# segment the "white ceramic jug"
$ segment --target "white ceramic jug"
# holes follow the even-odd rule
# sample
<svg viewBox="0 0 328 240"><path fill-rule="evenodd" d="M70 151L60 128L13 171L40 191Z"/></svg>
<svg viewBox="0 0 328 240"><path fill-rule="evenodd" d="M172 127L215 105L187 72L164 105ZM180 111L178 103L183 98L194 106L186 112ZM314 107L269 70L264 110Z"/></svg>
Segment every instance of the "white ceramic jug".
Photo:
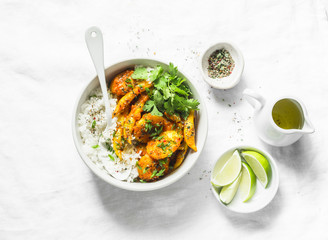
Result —
<svg viewBox="0 0 328 240"><path fill-rule="evenodd" d="M255 110L253 119L258 136L265 142L271 145L276 146L286 146L291 144L295 142L300 139L303 134L307 134L312 133L315 131L312 124L309 119L307 112L302 102L295 98L285 97L277 99L274 101L267 101L260 95L254 91L250 89L245 89L243 94L248 102L253 106ZM277 109L284 100L287 103L292 105L296 110L299 115L298 123L299 122L298 127L294 128L288 128L288 129L278 126L279 122L274 120L273 115ZM295 109L284 109L281 111L287 112Z"/></svg>

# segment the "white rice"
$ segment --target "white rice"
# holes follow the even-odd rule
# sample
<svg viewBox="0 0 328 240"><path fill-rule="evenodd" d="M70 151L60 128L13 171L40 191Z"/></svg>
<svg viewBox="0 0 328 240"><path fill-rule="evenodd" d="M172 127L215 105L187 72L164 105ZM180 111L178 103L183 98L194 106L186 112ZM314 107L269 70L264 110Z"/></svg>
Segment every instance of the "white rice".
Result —
<svg viewBox="0 0 328 240"><path fill-rule="evenodd" d="M121 180L132 182L139 175L136 167L136 163L141 157L139 153L137 153L133 146L130 145L125 148L122 154L122 161L114 154L108 150L105 143L107 143L109 138L112 143L113 134L116 128L116 124L117 118L113 118L111 126L105 131L106 127L105 110L101 89L98 88L91 92L90 97L81 107L81 112L78 116L78 124L83 144L83 151L100 169L104 170L115 178ZM112 111L116 108L117 99L111 98L109 100L111 111ZM107 155L109 154L114 157L114 161ZM94 119L96 123L93 129L92 127ZM94 148L92 147L98 145L98 147Z"/></svg>

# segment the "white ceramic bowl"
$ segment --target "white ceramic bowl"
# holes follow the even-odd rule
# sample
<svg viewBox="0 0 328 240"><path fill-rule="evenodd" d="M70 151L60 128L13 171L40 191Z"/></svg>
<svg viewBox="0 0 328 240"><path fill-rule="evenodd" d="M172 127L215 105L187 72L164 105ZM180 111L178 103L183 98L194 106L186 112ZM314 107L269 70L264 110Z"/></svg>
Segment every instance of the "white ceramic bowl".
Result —
<svg viewBox="0 0 328 240"><path fill-rule="evenodd" d="M230 204L226 205L222 203L219 197L218 190L211 183L211 188L213 193L215 197L221 205L230 210L235 212L242 213L249 213L257 211L263 208L269 204L273 199L277 192L279 184L279 175L277 166L272 156L267 152L251 146L238 146L228 150L222 154L219 158L216 163L217 164L222 161L224 161L231 156L236 149L244 149L257 151L267 158L271 166L272 170L272 177L266 190L257 179L257 183L256 190L252 198L245 203L239 198L238 191L236 195ZM216 173L212 170L211 180Z"/></svg>
<svg viewBox="0 0 328 240"><path fill-rule="evenodd" d="M239 83L244 67L244 60L243 56L241 52L235 44L227 42L221 42L216 44L215 44L206 50L202 55L200 64L200 68L204 79L208 84L214 88L219 89L229 89L235 86ZM230 53L232 57L235 62L235 66L232 72L229 76L223 78L219 78L213 79L208 76L208 60L210 56L213 52L222 48L226 49Z"/></svg>
<svg viewBox="0 0 328 240"><path fill-rule="evenodd" d="M194 97L200 102L199 109L195 122L196 130L196 143L198 150L197 152L189 152L181 166L173 172L159 181L148 183L129 183L115 179L104 170L96 166L87 156L82 149L82 142L77 123L77 117L80 112L81 106L89 96L92 90L100 86L97 76L87 84L79 95L74 108L72 126L74 143L79 154L87 166L99 177L105 181L117 187L124 189L138 191L148 191L162 188L175 182L185 175L193 166L201 153L206 140L208 125L207 113L205 104L202 98L196 89L196 88L184 74L179 70L179 74L186 79L186 83L189 85ZM106 78L109 81L113 79L115 75L129 68L132 68L136 65L141 65L153 67L160 65L166 70L168 68L168 64L156 60L148 59L131 59L116 63L107 68L105 72Z"/></svg>

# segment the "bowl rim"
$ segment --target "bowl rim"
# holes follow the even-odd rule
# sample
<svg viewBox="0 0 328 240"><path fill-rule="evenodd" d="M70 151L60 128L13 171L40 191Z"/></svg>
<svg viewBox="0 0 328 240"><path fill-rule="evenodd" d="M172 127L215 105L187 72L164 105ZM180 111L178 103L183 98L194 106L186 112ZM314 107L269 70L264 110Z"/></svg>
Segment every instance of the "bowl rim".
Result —
<svg viewBox="0 0 328 240"><path fill-rule="evenodd" d="M220 41L210 45L207 49L202 52L199 64L202 76L206 83L210 85L212 87L216 89L220 89L222 90L226 89L230 89L234 87L240 82L242 73L243 73L245 64L243 55L241 51L234 42L225 40L224 41ZM232 49L236 50L237 56L238 60L239 59L241 64L240 69L236 76L232 79L231 80L231 84L223 85L218 81L219 82L215 85L205 73L203 66L204 58L207 53L213 48L218 48L223 45L230 45Z"/></svg>
<svg viewBox="0 0 328 240"><path fill-rule="evenodd" d="M177 181L187 174L187 173L195 164L198 160L204 148L207 139L208 133L208 116L207 112L206 103L189 76L179 69L178 72L183 75L195 90L199 97L197 98L203 106L201 107L202 113L202 117L204 117L204 122L203 131L205 131L203 139L205 139L197 145L197 153L198 155L188 167L182 172L176 172L170 175L175 177L171 177L170 181L159 181L148 183L131 183L118 180L113 177L109 174L105 176L102 170L93 163L87 155L83 152L82 145L79 144L77 135L78 131L77 121L77 116L80 111L78 108L80 100L83 94L92 83L97 77L97 75L89 81L83 85L82 89L78 93L73 109L72 120L72 132L74 144L77 151L80 157L83 161L93 173L106 182L116 187L127 190L136 191L150 191L160 189L170 185ZM108 69L130 61L151 61L168 66L169 64L162 60L154 58L131 58L119 59L118 61L112 62L109 66L105 67L105 72ZM136 184L142 184L139 188Z"/></svg>
<svg viewBox="0 0 328 240"><path fill-rule="evenodd" d="M224 208L237 213L251 213L256 212L264 208L269 205L269 204L275 197L277 193L279 186L280 181L279 172L275 159L273 158L271 154L261 148L256 147L252 145L239 145L232 147L221 153L215 162L214 166L213 166L211 175L210 180L211 191L216 199ZM273 192L274 192L267 202L258 208L257 208L253 210L237 210L229 207L221 202L218 192L215 189L211 183L211 180L213 175L213 171L214 167L221 158L222 156L231 151L235 150L238 149L245 149L256 150L260 153L263 154L269 158L269 161L272 166L273 164L272 170L273 168L277 177L276 183L273 187Z"/></svg>

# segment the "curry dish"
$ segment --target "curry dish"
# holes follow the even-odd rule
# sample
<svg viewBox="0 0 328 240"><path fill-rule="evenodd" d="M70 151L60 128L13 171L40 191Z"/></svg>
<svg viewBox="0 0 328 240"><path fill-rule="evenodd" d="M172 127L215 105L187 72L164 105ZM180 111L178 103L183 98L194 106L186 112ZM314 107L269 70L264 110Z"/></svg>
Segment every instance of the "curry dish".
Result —
<svg viewBox="0 0 328 240"><path fill-rule="evenodd" d="M143 77L142 69L130 69L118 74L110 83L109 89L113 97L117 98L117 105L113 112L113 117L117 117L117 124L113 136L112 146L114 151L118 158L122 159L122 154L125 148L131 145L137 149L141 157L136 164L139 176L135 181L146 182L155 181L163 177L178 168L183 162L189 148L196 152L194 120L198 104L191 105L197 100L191 99L191 92L187 84L183 83L185 81L178 77L176 69L171 66L171 70L168 74L162 69L148 70L148 74L153 74L153 76Z"/></svg>

